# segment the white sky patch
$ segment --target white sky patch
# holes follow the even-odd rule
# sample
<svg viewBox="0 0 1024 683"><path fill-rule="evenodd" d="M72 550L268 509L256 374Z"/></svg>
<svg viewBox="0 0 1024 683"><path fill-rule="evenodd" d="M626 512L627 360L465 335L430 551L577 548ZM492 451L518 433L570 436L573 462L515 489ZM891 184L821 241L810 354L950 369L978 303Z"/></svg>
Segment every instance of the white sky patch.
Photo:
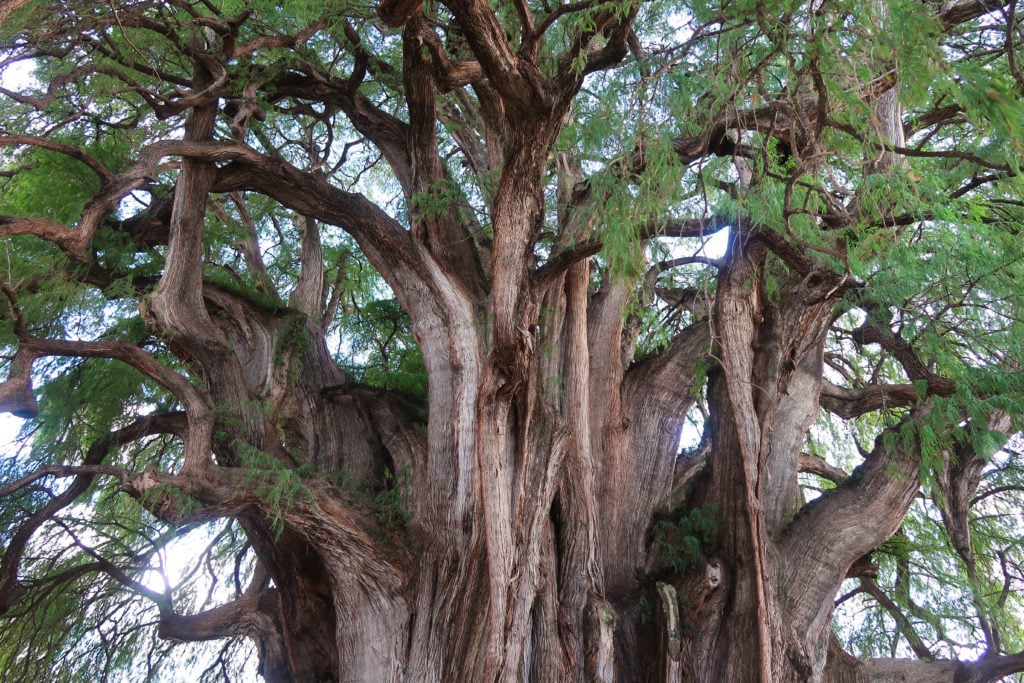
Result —
<svg viewBox="0 0 1024 683"><path fill-rule="evenodd" d="M12 445L25 421L22 419L9 414L4 413L0 415L0 451L6 456L11 451Z"/></svg>
<svg viewBox="0 0 1024 683"><path fill-rule="evenodd" d="M708 238L697 255L705 256L714 259L719 259L724 257L728 246L729 238L731 232L726 228L715 233Z"/></svg>
<svg viewBox="0 0 1024 683"><path fill-rule="evenodd" d="M0 67L0 87L14 90L29 87L37 87L40 83L34 78L35 64L33 60L19 60Z"/></svg>

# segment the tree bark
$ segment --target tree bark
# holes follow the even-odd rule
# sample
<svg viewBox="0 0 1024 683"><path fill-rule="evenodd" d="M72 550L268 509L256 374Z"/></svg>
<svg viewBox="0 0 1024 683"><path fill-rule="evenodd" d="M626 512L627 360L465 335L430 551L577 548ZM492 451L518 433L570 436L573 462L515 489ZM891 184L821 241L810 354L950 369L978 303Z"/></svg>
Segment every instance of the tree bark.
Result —
<svg viewBox="0 0 1024 683"><path fill-rule="evenodd" d="M346 40L328 69L307 55L271 68L250 56L301 44L328 24L319 17L294 35L268 35L240 45L249 10L234 19L200 13L171 25L127 9L115 24L159 33L191 68L190 76L169 78L174 96L142 95L159 118L186 113L180 137L139 145L138 159L119 174L72 146L33 136L0 136L0 145L30 145L83 165L101 184L74 227L46 218L0 216L0 236L44 239L68 257L70 278L92 285L117 280L100 262L97 233L110 230L164 259L160 276L136 283L147 341L48 339L22 316L15 285L2 284L14 349L0 393L0 408L29 418L39 412L32 375L49 356L113 360L130 366L181 410L111 425L78 462L47 465L1 489L2 494L50 493L50 500L14 521L0 569L0 616L35 588L45 595L87 572L101 573L154 604L160 637L183 642L245 637L254 641L266 681L983 681L1024 669L1022 655L1008 655L982 613L987 654L976 662L856 660L841 650L831 628L835 597L846 578L860 576L864 592L880 595L869 557L896 532L920 490L925 437L914 429L961 389L915 352L910 335L882 318L895 304L870 300L870 283L855 281L846 242L860 222L878 231L893 227L895 209L850 191L815 188L826 216L788 206L795 187L818 166L825 124L844 134L821 83L769 98L759 71L757 106L702 112L701 132L666 141L665 152L687 166L714 155L732 160L730 198L740 206L776 173L789 173L780 223L742 213L647 223L626 237L650 255L659 236L694 237L728 230L729 247L720 259L696 252L619 273L601 248L619 226L595 227L604 208L597 175L638 188L653 159L644 139L586 179L594 161L564 150L562 135L585 77L620 63L631 43L640 3L567 3L536 17L527 2L497 8L482 0L450 0L435 17L417 0L388 0L377 9L385 23L401 30L401 74L381 62L344 16L323 35ZM34 582L31 535L85 495L98 477L109 477L159 522L175 527L234 519L247 539L237 561L254 556L252 576L230 599L191 614L138 579L147 558L129 557L132 573L101 557ZM342 272L329 298L325 283L326 225L347 233L408 318L428 379L426 399L360 384L332 356L331 320L341 304ZM988 464L964 433L981 421L955 416L932 494L955 550L973 582L979 572L969 524L971 504ZM314 150L313 131L336 113L386 162L409 212L397 219L322 170L336 150ZM859 104L872 113L864 147L877 154L845 167L849 182L893 176L907 159L898 79L885 68ZM807 437L822 408L843 420L888 410L863 463L849 474L807 453ZM286 294L276 292L245 193L271 198L294 218L298 264ZM258 284L250 292L209 278L212 215L230 223L232 201L245 226L244 244L232 246ZM276 114L309 113L306 170L256 136L257 98ZM844 349L878 348L886 380L839 382L825 359L831 331ZM110 463L118 448L156 436L178 439L183 457L148 467ZM174 184L133 219L113 218L128 194L161 177ZM1006 3L959 2L937 8L937 26L974 19ZM659 286L665 269L699 264L715 284ZM642 338L638 309L683 321L656 343ZM806 504L797 476L802 471L822 475L836 486ZM705 411L702 444L692 452L680 451L686 418ZM459 187L446 145L458 147L481 187ZM387 112L366 94L369 73L403 99ZM791 219L806 213L828 246L802 241ZM1012 434L1012 417L997 409L986 426L995 434ZM923 659L931 652L903 618L905 638ZM565 14L580 14L565 29L558 41L544 33ZM856 306L865 314L849 331L835 324ZM562 53L538 57L544 40L566 44ZM46 477L72 478L62 490L44 488Z"/></svg>

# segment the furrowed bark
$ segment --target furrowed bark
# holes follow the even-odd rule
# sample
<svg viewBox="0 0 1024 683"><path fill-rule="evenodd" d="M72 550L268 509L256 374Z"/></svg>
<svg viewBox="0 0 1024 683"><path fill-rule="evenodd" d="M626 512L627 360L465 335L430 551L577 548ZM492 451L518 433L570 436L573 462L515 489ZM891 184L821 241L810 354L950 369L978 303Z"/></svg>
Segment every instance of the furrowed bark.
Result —
<svg viewBox="0 0 1024 683"><path fill-rule="evenodd" d="M884 541L896 531L919 486L919 457L916 443L886 445L880 436L870 456L850 477L834 490L805 507L791 523L780 543L779 550L782 557L801 557L803 561L790 560L780 567L781 585L792 587L781 597L798 633L807 633L815 640L828 629L832 598L854 562ZM914 409L913 418L921 418L931 408L926 404Z"/></svg>
<svg viewBox="0 0 1024 683"><path fill-rule="evenodd" d="M971 662L961 662L948 660L920 661L893 658L858 660L843 651L834 637L829 648L830 653L829 662L822 679L823 683L897 683L905 681L919 681L924 683L989 683L1024 670L1024 653L987 657Z"/></svg>
<svg viewBox="0 0 1024 683"><path fill-rule="evenodd" d="M479 300L483 295L481 264L471 236L460 218L457 208L449 197L449 186L454 184L446 170L439 155L436 130L437 122L436 99L430 67L424 61L419 39L419 33L430 30L423 26L422 18L417 16L407 23L403 37L405 86L409 112L409 150L413 172L413 192L410 211L415 233L446 272L459 281L463 288Z"/></svg>
<svg viewBox="0 0 1024 683"><path fill-rule="evenodd" d="M605 478L609 483L608 492L615 491L613 499L619 514L613 523L604 527L607 546L617 548L616 566L610 584L621 589L634 585L646 562L647 542L635 533L636 529L648 527L656 510L671 505L670 495L673 490L679 438L685 416L697 398L697 379L703 379L697 370L707 362L711 336L710 320L698 320L680 333L662 352L632 367L626 375L622 391L627 423L626 438L620 442L623 447L614 459L606 460Z"/></svg>
<svg viewBox="0 0 1024 683"><path fill-rule="evenodd" d="M588 607L599 610L598 602L603 596L605 582L600 555L603 544L609 542L599 525L598 500L598 481L604 474L595 460L589 422L591 397L589 391L590 372L586 322L586 307L590 265L587 259L570 267L564 278L565 321L562 376L564 380L562 413L567 416L569 443L558 496L559 536L558 558L560 607L558 620L565 656L570 665L563 675L577 681L602 679L604 668L600 661L613 657L611 652L600 652L599 634L592 631L587 620ZM587 658L588 646L597 647L597 658Z"/></svg>
<svg viewBox="0 0 1024 683"><path fill-rule="evenodd" d="M97 475L108 475L162 524L177 526L233 518L258 561L257 577L231 601L193 614L178 613L143 581L99 560L51 577L57 585L99 570L159 605L161 636L173 640L252 638L266 680L463 681L732 681L990 680L1022 665L981 617L991 656L975 662L853 661L837 648L829 626L839 585L858 576L873 595L870 554L898 528L920 490L921 446L897 427L883 434L861 467L849 474L804 451L820 407L847 421L878 411L911 427L961 388L910 346L917 330L882 317L914 301L872 303L875 270L915 222L922 244L935 224L904 208L941 187L937 180L880 204L865 188L909 170L908 158L974 167L949 199L974 203L974 192L1011 175L1010 165L956 148L942 128L972 126L954 88L904 125L892 63L872 63L876 77L823 80L818 50L847 28L818 3L777 19L730 5L677 46L645 46L633 31L639 3L564 3L535 18L537 5L458 0L437 7L414 0L384 1L378 12L399 37L340 5L269 35L258 7L227 18L218 4L124 7L86 27L68 54L81 61L123 62L123 70L80 66L52 81L45 97L14 97L42 119L77 79L102 75L120 83L161 121L153 134L184 137L136 145L137 161L109 165L69 145L31 136L0 136L0 145L35 146L88 167L101 186L77 222L0 216L0 237L48 239L74 261L70 279L100 287L119 304L137 293L154 336L144 347L109 341L48 340L21 317L16 294L35 285L3 284L15 338L0 407L31 418L37 411L32 362L51 355L116 358L140 370L185 408L168 429L186 443L181 472L135 472L99 462L43 468L0 489L20 495L52 474L79 492ZM428 376L427 400L357 384L335 359L346 354L349 287L343 267L326 296L323 256L337 248L358 268L376 268L408 317ZM599 145L564 127L586 76L619 65L629 49L643 61L630 119ZM655 80L738 38L772 51L761 65L713 63L712 91L725 79L736 88L692 97L675 133L663 128ZM969 512L987 462L958 438L936 476L936 499L955 550L979 586ZM605 269L618 215L583 171L620 183L641 214L649 201L694 208L692 218L644 220L629 233L652 262L645 278ZM648 175L672 171L650 157L650 135L662 135L693 195L649 196ZM392 174L394 201L406 201L409 228L362 194L339 189L366 182L366 172ZM0 567L0 613L25 596L18 574L28 544L18 529ZM1008 6L998 1L935 4L936 33ZM627 68L591 78L576 115L621 94L607 86L637 77ZM138 35L155 37L174 59L158 69L121 50ZM148 270L120 291L117 258L167 262L159 281ZM838 485L805 506L796 475L812 472ZM299 268L290 245L266 245L291 211L299 237ZM666 341L656 349L642 332L638 307L663 318ZM53 129L54 139L77 126L115 124L87 107ZM684 419L706 415L701 445L680 454ZM154 192L149 209L124 219L122 201L137 189ZM904 616L899 627L921 658L936 651ZM786 182L783 218L746 208L776 194ZM785 41L813 40L805 69L795 69ZM115 253L93 235L106 228L126 238L135 251ZM208 212L246 236L234 245L204 223ZM701 238L728 229L732 244L720 259ZM45 504L22 525L27 534L58 514ZM862 357L826 367L825 348ZM978 225L991 226L1017 209L1007 202ZM1000 61L998 32L987 26L983 41ZM307 153L313 171L291 164L295 148ZM845 322L859 312L871 314L851 335ZM220 267L237 282L216 284L208 273ZM980 320L1010 301L995 296ZM401 39L401 66L389 66ZM48 491L66 509L74 499ZM190 79L170 73L190 64Z"/></svg>
<svg viewBox="0 0 1024 683"><path fill-rule="evenodd" d="M716 395L726 415L712 419L715 448L712 489L714 502L721 506L721 523L728 531L719 541L727 558L749 558L743 565L735 564L735 573L731 580L734 592L729 640L735 642L744 637L756 645L756 655L742 660L729 657L725 648L713 666L720 667L713 676L772 679L772 643L778 631L777 614L769 608L770 590L766 575L766 538L763 511L758 500L760 475L762 471L761 452L762 427L755 406L754 344L757 327L764 318L760 290L765 247L759 244L741 245L737 236L731 246L730 264L722 271L716 302L715 337L721 347L722 387L725 393Z"/></svg>

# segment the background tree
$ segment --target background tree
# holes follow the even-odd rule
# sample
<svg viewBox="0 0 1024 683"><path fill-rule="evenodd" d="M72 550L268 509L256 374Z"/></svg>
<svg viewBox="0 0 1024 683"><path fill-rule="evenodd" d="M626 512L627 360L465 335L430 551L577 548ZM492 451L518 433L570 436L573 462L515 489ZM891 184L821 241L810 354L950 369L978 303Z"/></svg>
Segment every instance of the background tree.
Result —
<svg viewBox="0 0 1024 683"><path fill-rule="evenodd" d="M1024 669L1021 439L1015 436L1024 410L1020 161L1024 148L1019 7L1003 0L909 0L715 3L384 0L380 3L150 0L104 5L72 1L26 3L5 24L1 68L31 63L35 82L4 81L0 215L4 410L26 419L20 449L1 460L0 668L6 680L146 679L186 670L210 680L259 672L267 681L518 680L992 680Z"/></svg>

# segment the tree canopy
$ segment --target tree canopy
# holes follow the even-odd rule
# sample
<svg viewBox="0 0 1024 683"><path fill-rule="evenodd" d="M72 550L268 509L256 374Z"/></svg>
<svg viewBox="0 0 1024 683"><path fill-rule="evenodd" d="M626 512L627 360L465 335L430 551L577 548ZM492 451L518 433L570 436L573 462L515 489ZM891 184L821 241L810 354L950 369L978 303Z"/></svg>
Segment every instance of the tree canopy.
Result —
<svg viewBox="0 0 1024 683"><path fill-rule="evenodd" d="M726 1L358 0L142 0L113 4L28 0L0 27L0 409L25 420L18 443L0 458L0 673L6 681L157 680L182 673L209 680L433 680L445 670L464 680L833 680L994 680L1024 670L1024 235L1024 75L1020 8L1015 0ZM752 664L726 662L748 647Z"/></svg>

